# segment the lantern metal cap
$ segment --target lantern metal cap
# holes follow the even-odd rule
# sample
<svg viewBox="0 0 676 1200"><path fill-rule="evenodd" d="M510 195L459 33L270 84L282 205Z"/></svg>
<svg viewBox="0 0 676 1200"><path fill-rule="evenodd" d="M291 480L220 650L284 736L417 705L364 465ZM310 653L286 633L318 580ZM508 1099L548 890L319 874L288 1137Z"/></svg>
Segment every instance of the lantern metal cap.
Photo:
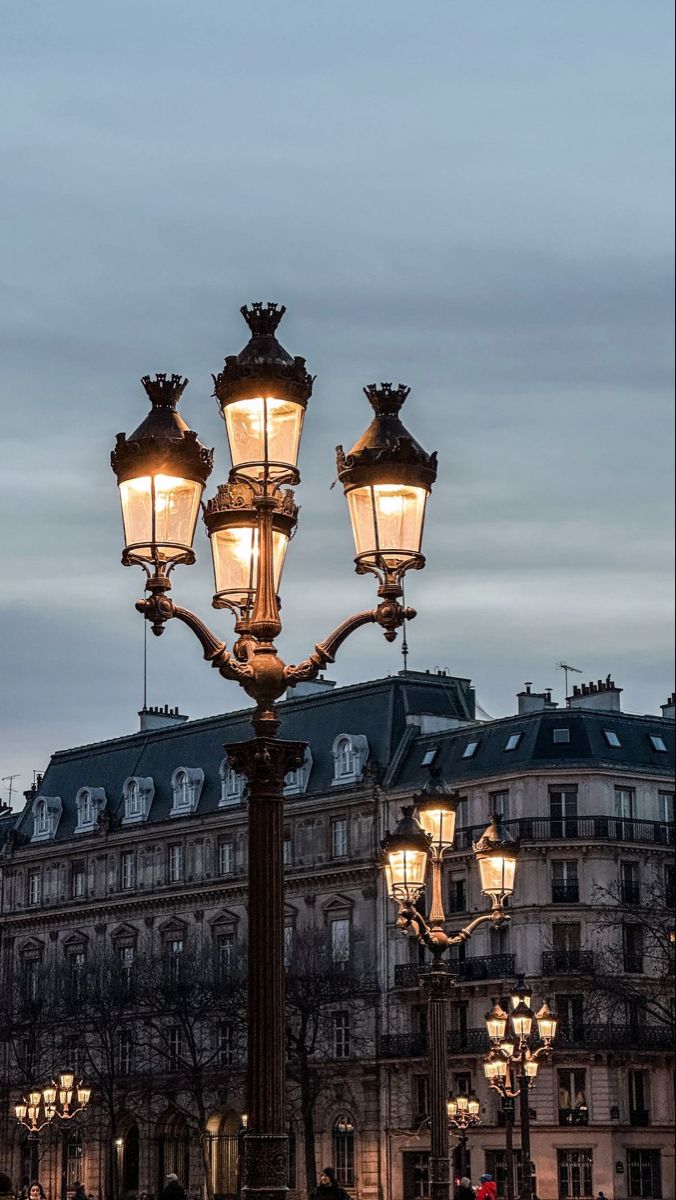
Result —
<svg viewBox="0 0 676 1200"><path fill-rule="evenodd" d="M289 399L305 407L312 392L314 377L307 372L305 358L291 356L276 338L276 330L286 311L285 306L274 303L253 302L250 306L243 306L240 310L251 332L251 339L238 355L226 356L223 370L217 375L213 375L214 393L222 407L237 400L255 397L270 390L282 399Z"/></svg>
<svg viewBox="0 0 676 1200"><path fill-rule="evenodd" d="M151 404L151 410L134 432L128 436L122 432L117 435L115 447L111 454L111 465L119 483L142 474L159 471L199 481L204 487L213 467L213 452L200 443L196 432L191 430L176 408L188 381L180 375L160 373L153 377L144 376L141 381Z"/></svg>
<svg viewBox="0 0 676 1200"><path fill-rule="evenodd" d="M423 811L437 807L441 807L455 811L462 798L461 793L445 780L439 767L432 764L428 768L428 777L420 792L413 797L415 809Z"/></svg>
<svg viewBox="0 0 676 1200"><path fill-rule="evenodd" d="M385 836L380 844L385 853L400 849L411 848L428 852L431 842L431 835L427 834L414 816L414 805L402 807L402 816L392 832L386 831Z"/></svg>
<svg viewBox="0 0 676 1200"><path fill-rule="evenodd" d="M437 453L428 454L406 429L399 417L399 412L411 389L400 383L396 389L392 383L381 383L380 387L374 384L365 387L364 391L374 409L375 417L366 431L346 455L341 444L336 448L338 477L346 490L376 482L375 477L384 467L387 471L387 479L382 482L420 486L430 491L437 475Z"/></svg>
<svg viewBox="0 0 676 1200"><path fill-rule="evenodd" d="M519 849L519 842L512 837L504 825L500 814L494 813L482 836L472 847L475 854L491 854L497 851L502 850L515 855Z"/></svg>

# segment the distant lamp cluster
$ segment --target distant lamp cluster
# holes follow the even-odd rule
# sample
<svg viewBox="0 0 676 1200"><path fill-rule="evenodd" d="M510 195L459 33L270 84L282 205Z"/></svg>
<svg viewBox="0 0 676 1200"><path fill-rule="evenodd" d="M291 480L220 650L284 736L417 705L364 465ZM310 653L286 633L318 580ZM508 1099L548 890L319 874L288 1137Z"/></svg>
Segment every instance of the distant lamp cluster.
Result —
<svg viewBox="0 0 676 1200"><path fill-rule="evenodd" d="M74 1073L66 1071L60 1074L58 1084L52 1081L41 1088L33 1089L14 1106L16 1121L35 1134L56 1119L70 1120L85 1109L91 1099L91 1088L82 1081L76 1084Z"/></svg>

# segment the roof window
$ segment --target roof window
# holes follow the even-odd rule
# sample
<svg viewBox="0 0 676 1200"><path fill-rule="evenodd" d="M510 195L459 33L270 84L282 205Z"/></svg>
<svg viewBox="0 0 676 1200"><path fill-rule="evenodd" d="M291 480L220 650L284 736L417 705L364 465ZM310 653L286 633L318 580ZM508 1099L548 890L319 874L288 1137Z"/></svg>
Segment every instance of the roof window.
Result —
<svg viewBox="0 0 676 1200"><path fill-rule="evenodd" d="M518 746L522 737L522 731L509 736L504 747L504 751L514 751Z"/></svg>
<svg viewBox="0 0 676 1200"><path fill-rule="evenodd" d="M608 745L612 748L621 748L622 743L615 730L604 730L604 735Z"/></svg>
<svg viewBox="0 0 676 1200"><path fill-rule="evenodd" d="M650 734L649 737L651 743L654 750L658 752L667 752L667 746L663 738L659 735Z"/></svg>
<svg viewBox="0 0 676 1200"><path fill-rule="evenodd" d="M479 739L473 741L467 742L461 758L466 759L472 758L475 754L478 748L479 744Z"/></svg>
<svg viewBox="0 0 676 1200"><path fill-rule="evenodd" d="M570 744L570 731L569 727L558 727L553 729L553 744Z"/></svg>
<svg viewBox="0 0 676 1200"><path fill-rule="evenodd" d="M421 763L422 767L430 767L434 762L438 753L438 747L434 747L425 751Z"/></svg>

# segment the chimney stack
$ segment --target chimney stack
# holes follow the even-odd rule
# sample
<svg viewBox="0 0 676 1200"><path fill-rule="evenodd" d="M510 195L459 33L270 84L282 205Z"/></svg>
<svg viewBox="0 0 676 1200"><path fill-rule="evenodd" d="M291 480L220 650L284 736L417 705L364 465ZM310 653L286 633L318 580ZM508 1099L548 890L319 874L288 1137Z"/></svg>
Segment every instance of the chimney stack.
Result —
<svg viewBox="0 0 676 1200"><path fill-rule="evenodd" d="M188 720L188 716L179 713L178 707L171 708L166 704L162 706L147 706L139 711L140 727L141 732L153 731L183 724Z"/></svg>
<svg viewBox="0 0 676 1200"><path fill-rule="evenodd" d="M556 702L552 701L551 688L547 688L541 693L532 693L532 681L527 681L524 685L524 690L517 694L518 710L518 715L524 715L538 711L550 711L556 709L558 706Z"/></svg>
<svg viewBox="0 0 676 1200"><path fill-rule="evenodd" d="M672 692L666 703L661 705L661 710L663 718L673 720L675 719L676 705L676 693Z"/></svg>
<svg viewBox="0 0 676 1200"><path fill-rule="evenodd" d="M572 709L578 709L617 712L621 712L620 695L623 689L616 686L609 674L605 680L591 681L587 684L575 685L572 696L567 697L567 708Z"/></svg>

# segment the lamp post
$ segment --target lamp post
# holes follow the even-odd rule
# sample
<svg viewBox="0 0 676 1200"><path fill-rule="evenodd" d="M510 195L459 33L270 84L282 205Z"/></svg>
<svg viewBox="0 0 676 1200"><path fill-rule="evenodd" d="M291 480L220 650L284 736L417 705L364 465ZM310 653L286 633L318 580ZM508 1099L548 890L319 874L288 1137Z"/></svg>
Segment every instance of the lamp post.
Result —
<svg viewBox="0 0 676 1200"><path fill-rule="evenodd" d="M491 900L491 908L459 931L447 932L441 886L442 860L453 844L456 811L460 796L448 787L437 770L433 769L423 792L414 798L415 804L403 808L403 816L392 833L387 832L382 844L389 896L398 904L397 926L405 934L413 937L431 953L431 963L421 971L419 976L428 1000L428 1051L430 1074L430 1118L431 1140L430 1168L431 1200L449 1200L450 1179L447 1098L447 1071L448 1045L446 1013L455 978L451 968L442 962L442 956L450 946L467 942L478 926L487 921L499 929L509 918L503 903L513 892L518 847L495 814L473 849L480 873L482 894ZM428 920L419 910L418 902L425 888L427 868L432 861L432 903Z"/></svg>
<svg viewBox="0 0 676 1200"><path fill-rule="evenodd" d="M30 1170L31 1178L36 1178L38 1173L38 1152L40 1131L55 1120L70 1120L85 1109L91 1097L91 1088L82 1081L76 1084L73 1072L65 1071L59 1075L58 1083L52 1080L40 1088L34 1088L15 1104L14 1111L18 1124L28 1130L27 1140L30 1147Z"/></svg>
<svg viewBox="0 0 676 1200"><path fill-rule="evenodd" d="M448 1126L457 1133L460 1152L460 1174L462 1178L467 1175L468 1161L467 1150L468 1130L481 1123L480 1110L480 1103L475 1094L472 1092L468 1094L461 1094L455 1097L451 1094L447 1101Z"/></svg>
<svg viewBox="0 0 676 1200"><path fill-rule="evenodd" d="M132 435L119 434L111 460L120 490L125 539L122 563L144 568L146 595L136 606L159 636L170 619L177 619L194 631L206 659L225 678L238 683L254 701L253 739L226 747L230 765L248 779L248 986L247 1133L244 1143L243 1189L249 1200L283 1200L287 1189L288 1136L285 1115L283 788L286 773L302 765L305 744L278 739L279 719L274 705L289 687L314 678L335 656L344 640L363 625L378 624L389 642L414 611L403 606L403 577L408 570L424 567L421 545L425 507L436 475L436 454L428 455L403 426L399 413L410 389L384 384L364 389L375 413L371 425L347 455L337 447L337 470L347 498L356 546L356 571L377 576L378 606L347 618L298 665L286 665L278 656L274 642L281 631L279 588L286 551L299 513L291 487L300 481L297 463L302 427L314 383L303 358L290 356L275 336L285 308L257 303L241 310L252 336L240 354L227 357L222 371L214 377L215 393L226 427L232 463L229 477L205 507L204 518L212 552L215 582L213 605L233 612L237 637L231 650L192 612L175 604L169 595L174 567L194 562L193 540L200 503L214 459L175 410L187 382L179 375L143 379L152 410Z"/></svg>
<svg viewBox="0 0 676 1200"><path fill-rule="evenodd" d="M520 977L511 998L512 1010L508 1014L498 1003L486 1015L486 1023L491 1049L484 1061L484 1072L490 1087L499 1092L504 1100L519 1097L522 1163L522 1177L521 1200L532 1200L533 1188L530 1137L529 1091L534 1085L541 1059L550 1054L557 1027L557 1017L546 1000L536 1015L531 1006L531 994ZM531 1043L534 1022L543 1045L533 1051ZM508 1148L508 1179L513 1170Z"/></svg>

